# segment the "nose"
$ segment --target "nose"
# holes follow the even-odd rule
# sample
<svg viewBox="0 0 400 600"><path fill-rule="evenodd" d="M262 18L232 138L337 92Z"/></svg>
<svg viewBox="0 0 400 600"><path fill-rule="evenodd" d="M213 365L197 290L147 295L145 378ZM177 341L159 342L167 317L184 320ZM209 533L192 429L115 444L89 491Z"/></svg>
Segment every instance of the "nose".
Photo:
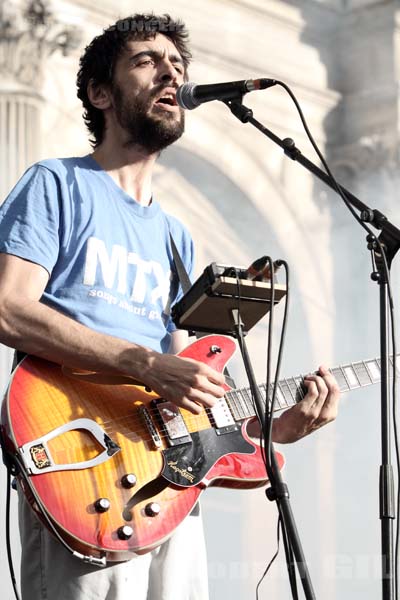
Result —
<svg viewBox="0 0 400 600"><path fill-rule="evenodd" d="M180 76L180 73L178 73L173 64L166 57L160 64L159 73L159 77L160 81L165 82L176 82Z"/></svg>

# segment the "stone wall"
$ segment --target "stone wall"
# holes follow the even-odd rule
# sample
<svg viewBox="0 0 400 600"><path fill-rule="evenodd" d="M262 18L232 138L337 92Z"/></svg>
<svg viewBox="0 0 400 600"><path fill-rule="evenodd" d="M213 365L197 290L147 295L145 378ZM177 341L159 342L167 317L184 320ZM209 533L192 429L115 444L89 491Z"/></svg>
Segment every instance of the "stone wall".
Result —
<svg viewBox="0 0 400 600"><path fill-rule="evenodd" d="M198 273L212 261L244 266L264 253L287 260L291 270L291 310L282 375L293 375L315 369L322 362L333 364L350 362L378 354L378 288L368 281L371 267L363 233L337 197L249 125L240 124L222 103L212 102L188 114L186 136L162 155L155 176L155 193L165 207L186 222L196 241ZM349 0L207 0L190 4L181 0L170 1L168 11L183 18L190 29L195 59L189 77L200 83L273 76L289 85L301 104L313 136L327 156L337 177L364 201L385 211L395 223L400 221L397 199L398 179L398 83L399 10L397 1ZM288 460L285 475L291 489L293 505L318 596L328 600L373 599L379 592L379 528L376 487L379 458L379 405L377 391L353 393L344 398L338 422L284 451ZM75 77L80 51L102 27L132 10L131 2L114 2L81 0L53 4L54 16L65 30L79 31L80 45L70 38L68 57L57 47L50 51L46 40L37 75L25 85L6 61L0 60L0 136L3 160L0 164L2 196L28 164L37 158L86 153L90 150L75 93ZM266 503L262 492L207 491L203 504L209 549L212 598L229 597L234 600L249 596L275 548L275 507ZM293 138L302 153L318 163L291 99L279 86L245 97L256 118L280 136ZM265 377L267 323L262 322L247 337L259 381ZM289 597L283 555L265 583L266 596ZM246 381L238 358L231 367L241 385ZM151 5L156 13L167 10L164 1L156 0ZM2 364L4 382L9 368L8 353ZM148 10L149 2L137 1L134 8ZM27 25L12 23L21 37ZM398 270L395 264L392 277L396 286ZM4 28L0 46L4 55Z"/></svg>

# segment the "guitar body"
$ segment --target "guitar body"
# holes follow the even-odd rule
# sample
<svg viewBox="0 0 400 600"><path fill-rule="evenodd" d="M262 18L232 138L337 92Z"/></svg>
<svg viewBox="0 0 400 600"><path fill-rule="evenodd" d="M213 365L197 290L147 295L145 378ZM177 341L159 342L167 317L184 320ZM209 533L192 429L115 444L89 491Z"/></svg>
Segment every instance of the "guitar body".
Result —
<svg viewBox="0 0 400 600"><path fill-rule="evenodd" d="M66 543L76 551L96 558L105 557L109 560L127 559L134 553L144 553L164 542L191 511L202 492L210 485L238 488L254 488L268 483L258 442L249 436L247 429L252 417L221 427L207 409L197 416L162 401L156 394L140 386L90 383L65 375L60 366L34 357L27 357L14 372L2 408L2 431L7 451L22 468L18 477L25 495L45 523L44 513ZM206 336L188 346L180 355L202 361L221 372L237 347L233 339L223 336ZM281 467L284 457L277 455Z"/></svg>

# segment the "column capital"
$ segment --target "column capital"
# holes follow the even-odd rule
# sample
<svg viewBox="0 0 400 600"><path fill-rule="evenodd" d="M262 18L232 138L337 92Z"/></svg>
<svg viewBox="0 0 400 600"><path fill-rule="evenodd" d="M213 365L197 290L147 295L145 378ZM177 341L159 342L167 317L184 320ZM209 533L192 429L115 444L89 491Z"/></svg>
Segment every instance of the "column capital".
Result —
<svg viewBox="0 0 400 600"><path fill-rule="evenodd" d="M60 50L65 56L80 45L81 35L80 29L70 24L61 22L53 16L49 3L44 0L30 0L18 3L14 0L0 0L0 75L3 80L2 87L3 91L12 90L32 90L32 85L37 89L40 85L42 77L44 60L55 52Z"/></svg>

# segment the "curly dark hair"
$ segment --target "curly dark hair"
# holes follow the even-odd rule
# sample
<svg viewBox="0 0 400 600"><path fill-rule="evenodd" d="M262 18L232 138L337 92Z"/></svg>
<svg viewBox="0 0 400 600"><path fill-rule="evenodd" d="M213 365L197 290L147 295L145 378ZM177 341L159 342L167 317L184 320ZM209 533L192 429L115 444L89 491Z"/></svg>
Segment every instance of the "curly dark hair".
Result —
<svg viewBox="0 0 400 600"><path fill-rule="evenodd" d="M92 105L88 97L87 88L91 79L95 85L106 84L112 86L115 67L117 60L124 50L128 41L136 40L140 41L154 39L157 33L161 33L167 37L173 42L182 58L186 74L192 56L188 44L189 34L182 20L173 20L168 13L158 17L152 13L136 14L119 20L113 25L105 29L102 34L94 38L90 44L85 48L84 54L80 57L79 70L77 76L77 96L82 101L84 109L83 118L90 133L94 138L89 140L93 147L97 147L104 139L105 123L103 112Z"/></svg>

